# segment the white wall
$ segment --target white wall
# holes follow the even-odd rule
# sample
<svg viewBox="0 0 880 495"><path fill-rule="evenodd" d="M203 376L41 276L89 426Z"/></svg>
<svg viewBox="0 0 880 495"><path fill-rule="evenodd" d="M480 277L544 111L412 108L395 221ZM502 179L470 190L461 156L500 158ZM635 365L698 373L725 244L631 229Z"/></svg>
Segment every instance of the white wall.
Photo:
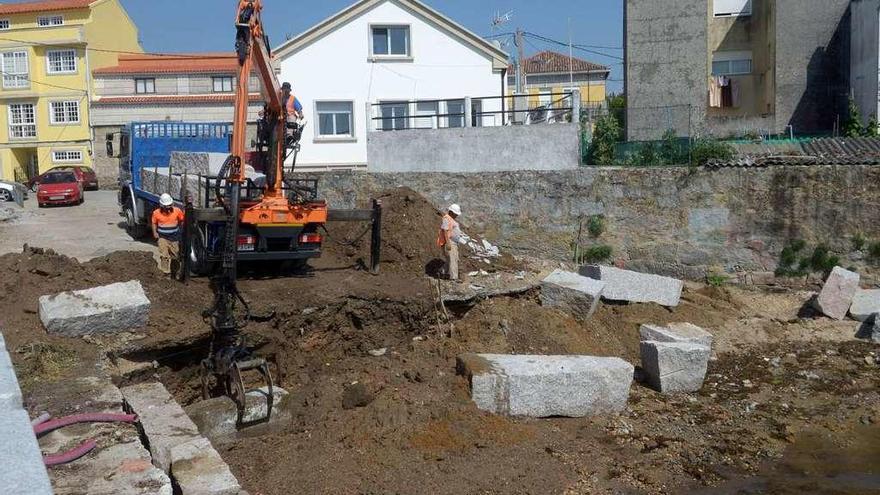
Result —
<svg viewBox="0 0 880 495"><path fill-rule="evenodd" d="M504 92L501 71L494 71L490 57L441 30L427 20L389 0L381 4L321 38L282 59L280 63L282 81L291 81L295 95L301 100L309 124L302 141L298 164L307 167L365 166L367 160L367 126L366 103L390 100L440 99L457 99L467 97L501 96ZM355 138L347 142L316 142L317 126L315 108L315 100L346 100L354 102ZM386 61L370 62L370 24L410 24L412 61L390 62ZM484 104L484 111L500 109L500 99L495 109Z"/></svg>

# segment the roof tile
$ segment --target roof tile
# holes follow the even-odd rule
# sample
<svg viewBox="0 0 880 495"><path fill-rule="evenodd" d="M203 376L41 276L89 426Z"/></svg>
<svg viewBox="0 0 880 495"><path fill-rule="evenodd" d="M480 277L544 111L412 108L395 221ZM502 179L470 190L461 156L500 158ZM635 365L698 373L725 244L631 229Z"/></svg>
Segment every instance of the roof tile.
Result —
<svg viewBox="0 0 880 495"><path fill-rule="evenodd" d="M527 58L523 62L526 74L568 73L571 71L576 72L599 71L610 71L608 67L575 57L571 57L554 51L542 51L537 54ZM514 70L511 65L510 70Z"/></svg>
<svg viewBox="0 0 880 495"><path fill-rule="evenodd" d="M166 95L144 96L124 96L102 97L94 101L92 105L141 105L184 104L234 103L235 94L213 94L211 95ZM252 102L260 101L262 95L258 94L251 94L249 100Z"/></svg>
<svg viewBox="0 0 880 495"><path fill-rule="evenodd" d="M29 2L0 4L0 15L19 14L24 13L65 10L86 8L97 0L45 0Z"/></svg>
<svg viewBox="0 0 880 495"><path fill-rule="evenodd" d="M183 53L179 54L161 54L123 55L119 57L118 65L94 70L92 74L97 75L160 74L224 73L236 73L239 67L236 55L232 53Z"/></svg>

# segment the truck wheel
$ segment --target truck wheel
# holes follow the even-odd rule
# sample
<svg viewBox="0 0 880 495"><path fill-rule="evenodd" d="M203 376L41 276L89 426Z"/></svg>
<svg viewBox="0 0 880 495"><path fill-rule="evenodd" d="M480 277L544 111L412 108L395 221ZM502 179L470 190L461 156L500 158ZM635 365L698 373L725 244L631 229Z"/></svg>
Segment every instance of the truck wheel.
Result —
<svg viewBox="0 0 880 495"><path fill-rule="evenodd" d="M123 208L123 214L125 221L125 229L129 236L136 240L140 240L144 238L145 234L145 230L143 226L138 224L134 212L129 205Z"/></svg>

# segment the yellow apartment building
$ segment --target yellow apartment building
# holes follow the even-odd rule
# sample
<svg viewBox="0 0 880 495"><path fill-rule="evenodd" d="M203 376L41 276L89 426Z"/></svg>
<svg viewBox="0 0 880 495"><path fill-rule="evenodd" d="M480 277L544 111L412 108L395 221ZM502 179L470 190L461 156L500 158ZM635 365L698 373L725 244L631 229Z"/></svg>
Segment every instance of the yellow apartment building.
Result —
<svg viewBox="0 0 880 495"><path fill-rule="evenodd" d="M579 89L581 96L581 104L584 109L599 107L605 104L607 80L611 72L608 67L553 51L543 51L523 60L524 73L523 89L529 96L529 109L551 104L563 97L560 95L575 89ZM516 93L516 67L510 66L508 73L507 89L511 95Z"/></svg>
<svg viewBox="0 0 880 495"><path fill-rule="evenodd" d="M117 65L119 52L143 52L138 40L138 30L118 0L47 0L33 2L0 4L0 107L0 178L22 182L56 166L76 164L91 165L93 153L89 109L92 91L92 69Z"/></svg>

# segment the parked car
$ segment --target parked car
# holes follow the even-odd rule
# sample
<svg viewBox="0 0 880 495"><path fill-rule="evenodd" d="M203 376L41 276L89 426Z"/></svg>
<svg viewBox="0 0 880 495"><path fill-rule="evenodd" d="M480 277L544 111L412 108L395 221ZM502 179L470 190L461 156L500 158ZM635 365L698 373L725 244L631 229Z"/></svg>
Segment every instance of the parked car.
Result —
<svg viewBox="0 0 880 495"><path fill-rule="evenodd" d="M0 202L10 202L15 200L14 193L16 189L18 190L22 200L26 200L28 196L26 187L22 184L16 182L0 180Z"/></svg>
<svg viewBox="0 0 880 495"><path fill-rule="evenodd" d="M30 180L26 185L31 191L36 192L38 184L42 182L44 177L48 174L61 171L70 171L76 174L77 179L83 184L83 190L95 190L99 189L99 183L96 174L92 168L87 166L78 166L62 166L54 167L46 172Z"/></svg>
<svg viewBox="0 0 880 495"><path fill-rule="evenodd" d="M44 174L42 179L38 186L37 194L38 206L43 207L49 205L78 204L82 204L84 200L83 184L78 179L75 173L71 171L59 171Z"/></svg>

